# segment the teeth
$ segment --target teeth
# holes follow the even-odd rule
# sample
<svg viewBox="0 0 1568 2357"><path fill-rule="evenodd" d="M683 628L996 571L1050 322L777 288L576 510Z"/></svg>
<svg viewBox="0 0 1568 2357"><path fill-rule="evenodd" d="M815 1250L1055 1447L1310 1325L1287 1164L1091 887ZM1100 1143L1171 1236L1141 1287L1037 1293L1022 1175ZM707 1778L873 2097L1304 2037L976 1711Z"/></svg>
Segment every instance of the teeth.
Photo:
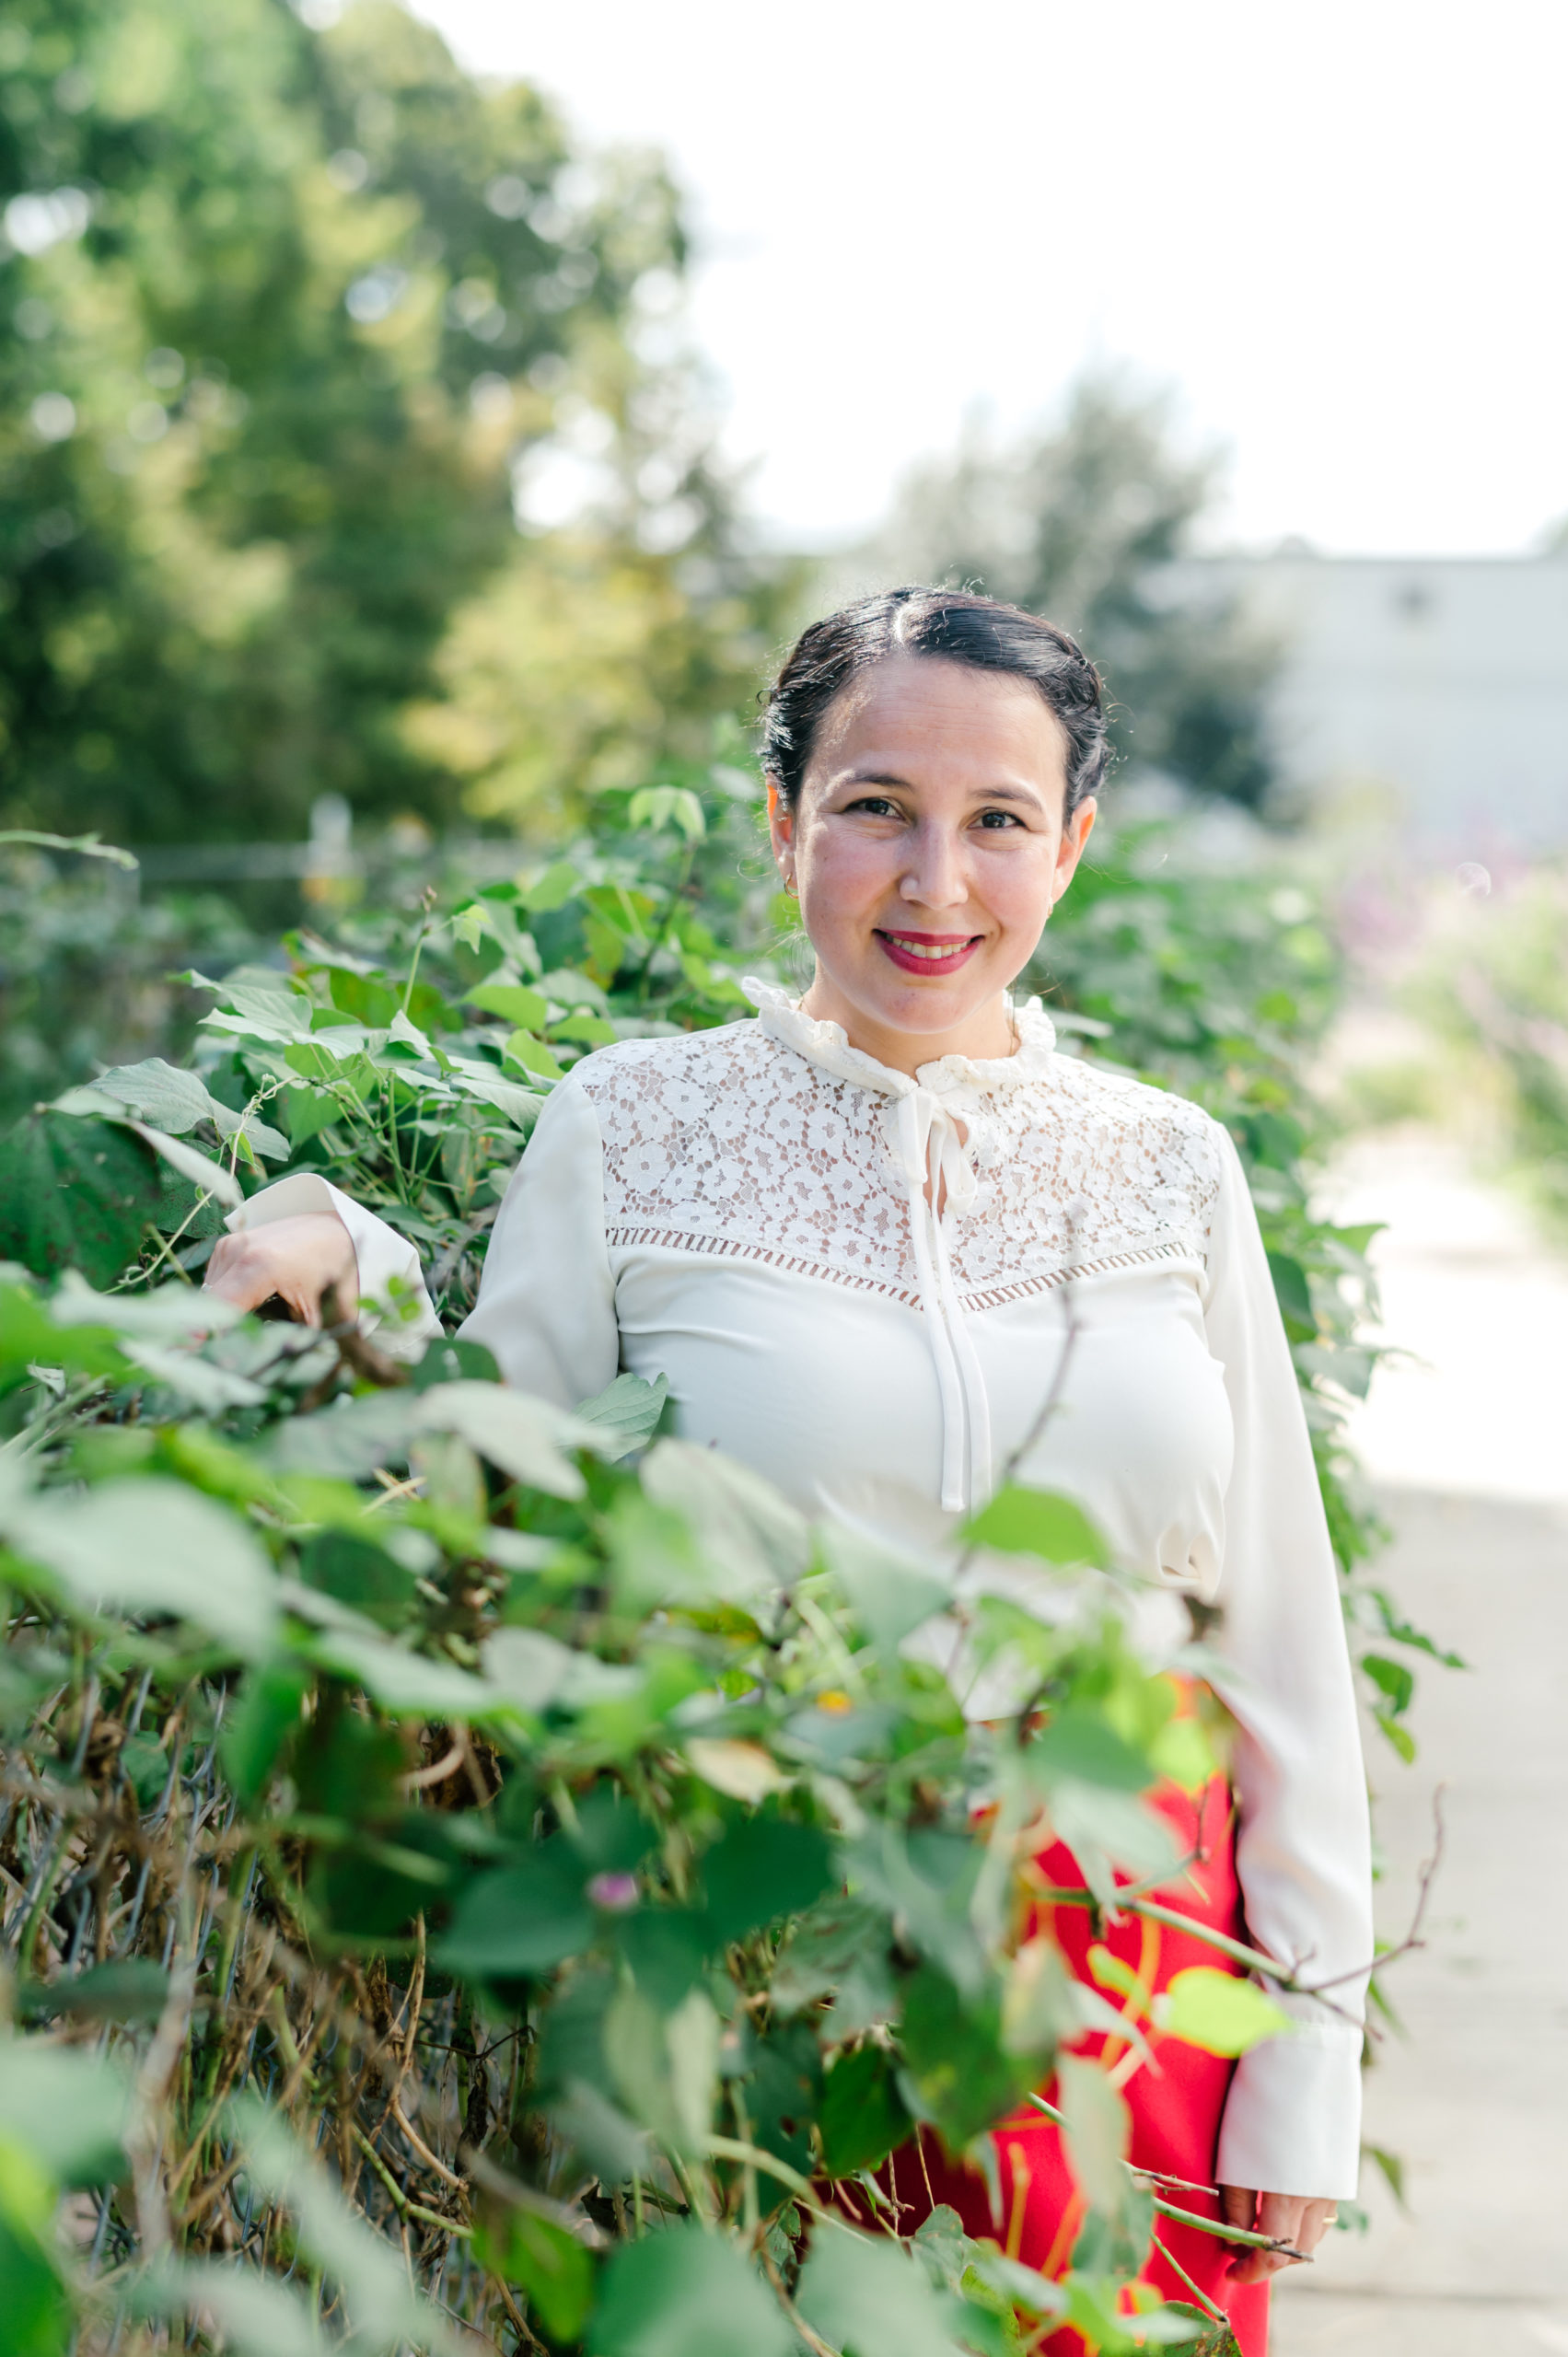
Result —
<svg viewBox="0 0 1568 2357"><path fill-rule="evenodd" d="M970 946L968 940L945 946L923 945L893 935L890 939L906 953L926 960L938 961L955 957Z"/></svg>

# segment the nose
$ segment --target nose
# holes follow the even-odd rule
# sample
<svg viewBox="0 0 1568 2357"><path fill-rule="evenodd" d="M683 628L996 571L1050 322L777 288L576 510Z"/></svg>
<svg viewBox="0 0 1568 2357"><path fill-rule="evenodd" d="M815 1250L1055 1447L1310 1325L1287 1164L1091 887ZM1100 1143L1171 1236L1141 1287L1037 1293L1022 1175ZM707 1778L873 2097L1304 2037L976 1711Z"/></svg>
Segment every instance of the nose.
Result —
<svg viewBox="0 0 1568 2357"><path fill-rule="evenodd" d="M900 898L905 902L935 912L962 908L970 897L964 844L956 830L928 819L918 827L911 842L909 858L900 880Z"/></svg>

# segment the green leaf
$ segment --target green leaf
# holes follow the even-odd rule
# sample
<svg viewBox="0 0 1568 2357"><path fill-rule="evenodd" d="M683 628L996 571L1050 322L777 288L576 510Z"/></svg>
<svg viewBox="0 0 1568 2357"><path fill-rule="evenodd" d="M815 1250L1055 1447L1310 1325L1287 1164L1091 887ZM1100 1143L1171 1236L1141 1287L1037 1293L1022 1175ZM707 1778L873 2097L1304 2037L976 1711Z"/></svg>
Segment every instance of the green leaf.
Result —
<svg viewBox="0 0 1568 2357"><path fill-rule="evenodd" d="M512 1031L504 1044L503 1053L524 1069L540 1076L553 1081L563 1077L563 1068L544 1042L524 1028Z"/></svg>
<svg viewBox="0 0 1568 2357"><path fill-rule="evenodd" d="M52 2248L59 2189L29 2149L0 2131L0 2315L4 2319L7 2357L64 2357L74 2322Z"/></svg>
<svg viewBox="0 0 1568 2357"><path fill-rule="evenodd" d="M488 981L465 993L466 1003L513 1026L533 1034L543 1030L548 1019L548 1003L543 993L526 985Z"/></svg>
<svg viewBox="0 0 1568 2357"><path fill-rule="evenodd" d="M924 2114L934 2119L948 2146L958 2150L1007 2112L1027 2093L1038 2076L1036 2059L1009 2052L1004 2042L999 2004L989 1991L980 2000L967 2002L945 1971L926 1963L905 1983L900 2044Z"/></svg>
<svg viewBox="0 0 1568 2357"><path fill-rule="evenodd" d="M796 2305L815 2331L845 2357L958 2357L966 2321L964 2305L951 2294L933 2288L923 2268L900 2246L888 2239L822 2229L816 2232L796 2293Z"/></svg>
<svg viewBox="0 0 1568 2357"><path fill-rule="evenodd" d="M0 1387L8 1387L36 1364L58 1367L76 1373L98 1374L125 1381L134 1374L115 1335L107 1326L74 1326L63 1329L54 1321L53 1306L42 1303L29 1286L0 1281Z"/></svg>
<svg viewBox="0 0 1568 2357"><path fill-rule="evenodd" d="M1086 1564L1107 1569L1112 1558L1105 1539L1079 1505L1065 1496L1013 1483L1003 1489L965 1528L965 1540L1007 1553L1032 1553L1053 1564L1067 1566Z"/></svg>
<svg viewBox="0 0 1568 2357"><path fill-rule="evenodd" d="M205 2338L214 2323L220 2328L226 2357L307 2357L323 2348L318 2323L316 2296L240 2260L185 2259L166 2256L153 2264L135 2285L131 2312L160 2320L187 2316Z"/></svg>
<svg viewBox="0 0 1568 2357"><path fill-rule="evenodd" d="M77 1118L45 1109L19 1121L0 1145L0 1257L19 1262L37 1276L53 1276L69 1268L78 1268L95 1286L110 1285L135 1257L144 1234L162 1207L162 1184L156 1157L135 1133L118 1121Z"/></svg>
<svg viewBox="0 0 1568 2357"><path fill-rule="evenodd" d="M774 2299L731 2240L691 2223L669 2227L620 2247L607 2267L586 2340L589 2357L793 2357L796 2339ZM912 2348L900 2357L923 2357Z"/></svg>
<svg viewBox="0 0 1568 2357"><path fill-rule="evenodd" d="M462 1380L497 1383L501 1380L498 1365L492 1353L484 1345L464 1338L441 1337L431 1342L412 1374L412 1388L422 1392L436 1385Z"/></svg>
<svg viewBox="0 0 1568 2357"><path fill-rule="evenodd" d="M1413 1698L1415 1688L1414 1675L1407 1666L1374 1653L1361 1655L1360 1666L1364 1673L1386 1698L1389 1713L1396 1717L1403 1714Z"/></svg>
<svg viewBox="0 0 1568 2357"><path fill-rule="evenodd" d="M241 1808L251 1807L262 1794L286 1737L297 1724L310 1679L304 1664L286 1659L261 1666L250 1672L225 1718L220 1738L220 1759Z"/></svg>
<svg viewBox="0 0 1568 2357"><path fill-rule="evenodd" d="M632 795L627 813L629 826L656 830L676 829L691 842L701 841L707 830L701 800L691 789L668 784L641 788Z"/></svg>
<svg viewBox="0 0 1568 2357"><path fill-rule="evenodd" d="M595 1936L596 1916L585 1894L585 1870L560 1835L513 1864L481 1875L469 1886L456 1908L448 1933L432 1947L433 1958L442 1968L468 1978L521 1979L545 1972L588 1946Z"/></svg>
<svg viewBox="0 0 1568 2357"><path fill-rule="evenodd" d="M1124 2099L1098 2065L1074 2056L1063 2056L1058 2066L1058 2102L1064 2119L1064 2141L1073 2173L1094 2212L1113 2218L1121 2209L1130 2181L1122 2165L1131 2142L1131 2116Z"/></svg>
<svg viewBox="0 0 1568 2357"><path fill-rule="evenodd" d="M1267 1257L1278 1303L1292 1340L1308 1340L1317 1334L1318 1327L1307 1275L1299 1261L1289 1255L1270 1251Z"/></svg>
<svg viewBox="0 0 1568 2357"><path fill-rule="evenodd" d="M881 2048L870 2043L836 2059L826 2073L819 2125L822 2147L822 2165L829 2177L847 2177L863 2168L875 2168L912 2132L912 2121L897 2088L893 2058Z"/></svg>
<svg viewBox="0 0 1568 2357"><path fill-rule="evenodd" d="M1215 2055L1236 2057L1267 2038L1292 2031L1292 2019L1260 1989L1249 1980L1210 1967L1195 1967L1177 1973L1154 2004L1154 2018L1160 2031Z"/></svg>
<svg viewBox="0 0 1568 2357"><path fill-rule="evenodd" d="M78 1499L49 1495L17 1499L0 1505L0 1527L18 1552L51 1572L75 1602L87 1610L172 1615L203 1629L245 1659L267 1659L274 1650L281 1625L275 1574L257 1538L238 1516L180 1483L160 1477L107 1481Z"/></svg>
<svg viewBox="0 0 1568 2357"><path fill-rule="evenodd" d="M41 2039L0 2038L0 2135L17 2145L63 2188L86 2187L119 2179L125 2170L124 2140L130 2122L131 2088L117 2067L96 2055Z"/></svg>
<svg viewBox="0 0 1568 2357"><path fill-rule="evenodd" d="M1405 2183L1405 2163L1402 2156L1386 2148L1371 2144L1363 2144L1363 2153L1378 2169L1401 2210L1408 2210Z"/></svg>
<svg viewBox="0 0 1568 2357"><path fill-rule="evenodd" d="M699 1869L706 1899L707 1919L714 1942L727 1944L811 1905L835 1880L832 1854L827 1838L818 1828L765 1814L737 1819L701 1861Z"/></svg>
<svg viewBox="0 0 1568 2357"><path fill-rule="evenodd" d="M416 1599L415 1574L373 1541L349 1531L331 1529L314 1534L301 1550L298 1573L303 1581L389 1630L401 1626L409 1618Z"/></svg>
<svg viewBox="0 0 1568 2357"><path fill-rule="evenodd" d="M811 1533L805 1518L760 1476L719 1454L668 1437L655 1443L643 1465L643 1485L649 1497L686 1517L701 1548L715 1596L746 1605L787 1586L806 1570L811 1556Z"/></svg>
<svg viewBox="0 0 1568 2357"><path fill-rule="evenodd" d="M575 1409L576 1418L596 1427L602 1434L595 1451L607 1461L616 1461L648 1444L657 1427L668 1392L668 1380L663 1375L651 1384L631 1373L620 1373L606 1389Z"/></svg>
<svg viewBox="0 0 1568 2357"><path fill-rule="evenodd" d="M168 1971L149 1957L130 1957L112 1960L45 1984L24 1985L17 1994L18 2013L29 2022L66 2014L77 2019L122 2023L156 2021L164 2008L170 1986Z"/></svg>
<svg viewBox="0 0 1568 2357"><path fill-rule="evenodd" d="M1058 1780L1067 1779L1126 1794L1138 1794L1147 1789L1156 1780L1148 1759L1091 1711L1069 1707L1049 1721L1031 1739L1028 1748L1029 1771L1050 1784Z"/></svg>
<svg viewBox="0 0 1568 2357"><path fill-rule="evenodd" d="M903 1638L933 1614L951 1605L951 1589L928 1566L841 1525L828 1524L820 1532L824 1560L842 1586L857 1620L883 1654L894 1654Z"/></svg>
<svg viewBox="0 0 1568 2357"><path fill-rule="evenodd" d="M584 878L577 868L567 860L554 864L530 883L521 887L519 893L520 904L530 913L547 913L561 908L583 888Z"/></svg>
<svg viewBox="0 0 1568 2357"><path fill-rule="evenodd" d="M570 1448L597 1446L598 1434L592 1425L582 1424L548 1402L491 1382L464 1379L442 1384L422 1393L418 1402L418 1429L455 1433L507 1477L560 1498L574 1499L583 1494L583 1478L563 1453Z"/></svg>
<svg viewBox="0 0 1568 2357"><path fill-rule="evenodd" d="M449 1661L414 1653L390 1641L335 1626L318 1630L296 1638L296 1651L347 1681L361 1685L382 1708L394 1716L439 1718L462 1721L484 1721L506 1701L497 1690Z"/></svg>
<svg viewBox="0 0 1568 2357"><path fill-rule="evenodd" d="M594 2299L594 2267L589 2250L563 2226L531 2210L518 2208L490 2218L476 2235L475 2254L491 2271L524 2292L533 2318L552 2342L575 2342L580 2338Z"/></svg>

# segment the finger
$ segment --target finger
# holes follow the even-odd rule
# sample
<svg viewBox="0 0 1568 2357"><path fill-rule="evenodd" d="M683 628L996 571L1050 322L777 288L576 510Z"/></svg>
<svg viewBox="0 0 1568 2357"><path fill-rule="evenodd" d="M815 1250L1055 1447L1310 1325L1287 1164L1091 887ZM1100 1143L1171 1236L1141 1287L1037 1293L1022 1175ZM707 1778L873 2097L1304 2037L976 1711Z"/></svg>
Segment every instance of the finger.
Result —
<svg viewBox="0 0 1568 2357"><path fill-rule="evenodd" d="M1225 2223L1246 2231L1252 2229L1258 2196L1253 2189L1223 2184L1219 2189L1222 2218Z"/></svg>
<svg viewBox="0 0 1568 2357"><path fill-rule="evenodd" d="M1308 2206L1305 2199L1265 2192L1258 2196L1254 2231L1291 2246L1291 2249L1272 2251L1251 2248L1241 2251L1227 2270L1231 2280L1239 2283L1261 2282L1301 2261L1296 2255L1307 2248L1300 2239L1304 2214Z"/></svg>
<svg viewBox="0 0 1568 2357"><path fill-rule="evenodd" d="M254 1257L243 1248L233 1249L232 1239L223 1239L232 1247L220 1261L216 1249L204 1277L203 1289L248 1312L257 1306L276 1289L273 1273L257 1265Z"/></svg>

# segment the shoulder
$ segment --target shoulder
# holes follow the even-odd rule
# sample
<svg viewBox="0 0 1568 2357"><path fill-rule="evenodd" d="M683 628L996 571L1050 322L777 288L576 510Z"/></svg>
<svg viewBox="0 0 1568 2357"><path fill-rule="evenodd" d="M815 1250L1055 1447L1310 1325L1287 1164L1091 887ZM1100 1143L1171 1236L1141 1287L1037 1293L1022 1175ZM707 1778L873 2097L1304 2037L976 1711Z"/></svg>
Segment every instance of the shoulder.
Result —
<svg viewBox="0 0 1568 2357"><path fill-rule="evenodd" d="M1059 1053L1053 1055L1046 1090L1064 1112L1070 1108L1080 1118L1187 1146L1199 1153L1219 1157L1227 1137L1223 1126L1199 1104L1113 1066Z"/></svg>
<svg viewBox="0 0 1568 2357"><path fill-rule="evenodd" d="M565 1086L587 1099L606 1137L629 1127L633 1133L668 1120L683 1125L749 1086L754 1093L756 1082L777 1051L757 1021L749 1018L706 1030L626 1040L598 1049L574 1067Z"/></svg>

